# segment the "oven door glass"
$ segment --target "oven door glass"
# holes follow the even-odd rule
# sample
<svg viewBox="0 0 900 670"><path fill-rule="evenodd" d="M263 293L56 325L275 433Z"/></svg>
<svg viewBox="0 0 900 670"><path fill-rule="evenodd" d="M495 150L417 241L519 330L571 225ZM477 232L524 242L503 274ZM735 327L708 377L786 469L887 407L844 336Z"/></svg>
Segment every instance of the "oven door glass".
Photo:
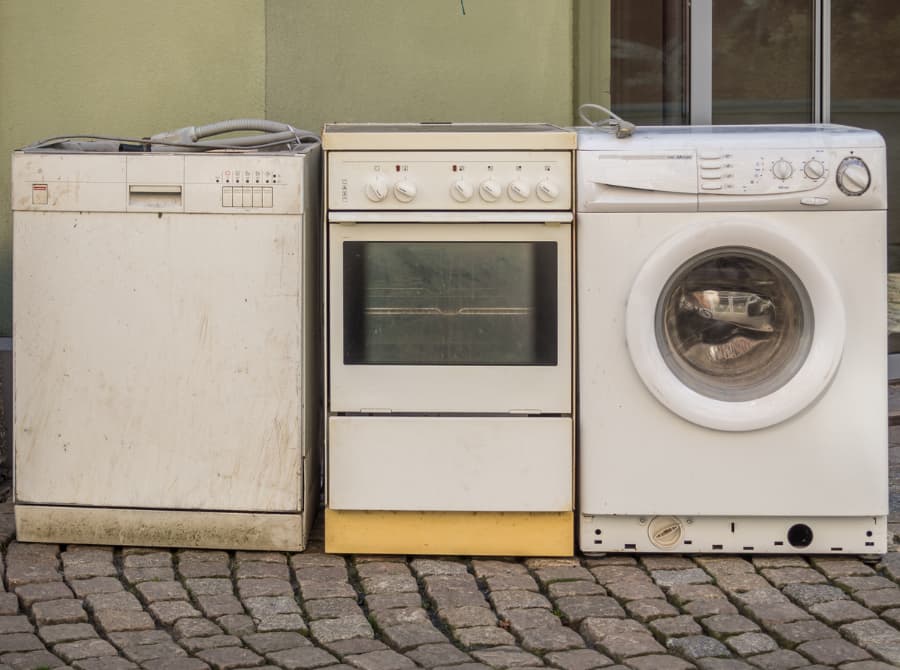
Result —
<svg viewBox="0 0 900 670"><path fill-rule="evenodd" d="M555 242L348 242L343 243L344 307L344 364L414 365L556 365L557 359L557 251Z"/></svg>
<svg viewBox="0 0 900 670"><path fill-rule="evenodd" d="M553 225L526 223L428 223L364 223L353 225L330 224L330 386L332 411L451 412L571 412L571 224Z"/></svg>

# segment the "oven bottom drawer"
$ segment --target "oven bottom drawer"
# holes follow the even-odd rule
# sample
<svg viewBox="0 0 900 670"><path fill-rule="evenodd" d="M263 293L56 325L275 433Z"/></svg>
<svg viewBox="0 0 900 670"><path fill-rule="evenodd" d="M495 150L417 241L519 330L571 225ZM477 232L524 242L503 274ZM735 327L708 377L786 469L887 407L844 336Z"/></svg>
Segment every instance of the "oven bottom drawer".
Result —
<svg viewBox="0 0 900 670"><path fill-rule="evenodd" d="M334 510L544 512L565 512L573 510L573 422L571 417L353 417L340 416L329 419L328 472L328 507Z"/></svg>

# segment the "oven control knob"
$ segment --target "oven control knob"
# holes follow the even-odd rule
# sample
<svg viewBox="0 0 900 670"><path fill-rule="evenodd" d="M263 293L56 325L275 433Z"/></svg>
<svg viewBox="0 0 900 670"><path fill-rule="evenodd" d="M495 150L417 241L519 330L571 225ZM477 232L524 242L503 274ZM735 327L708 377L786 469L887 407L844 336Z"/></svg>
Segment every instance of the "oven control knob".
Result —
<svg viewBox="0 0 900 670"><path fill-rule="evenodd" d="M495 202L502 196L502 187L498 182L492 179L487 179L480 184L479 190L479 194L482 199L483 200L490 203Z"/></svg>
<svg viewBox="0 0 900 670"><path fill-rule="evenodd" d="M531 193L531 188L527 183L519 179L516 179L509 184L507 189L509 197L514 201L518 202L522 202L528 199Z"/></svg>
<svg viewBox="0 0 900 670"><path fill-rule="evenodd" d="M782 180L787 180L793 173L793 166L787 161L783 159L780 159L773 164L772 171L776 178Z"/></svg>
<svg viewBox="0 0 900 670"><path fill-rule="evenodd" d="M463 179L459 179L452 184L450 190L451 197L456 201L462 203L469 201L473 197L474 191L473 186L467 181Z"/></svg>
<svg viewBox="0 0 900 670"><path fill-rule="evenodd" d="M804 164L804 174L809 178L815 180L821 179L825 174L826 170L823 163L815 159L811 159Z"/></svg>
<svg viewBox="0 0 900 670"><path fill-rule="evenodd" d="M841 191L847 195L853 196L857 196L861 195L867 191L871 182L871 176L868 168L864 161L855 157L848 157L843 160L838 167L836 173L836 178L837 184Z"/></svg>
<svg viewBox="0 0 900 670"><path fill-rule="evenodd" d="M395 196L398 201L405 203L411 202L416 197L417 191L415 184L407 180L401 180L396 183L393 190Z"/></svg>
<svg viewBox="0 0 900 670"><path fill-rule="evenodd" d="M538 183L536 187L536 192L539 199L545 202L551 202L559 196L560 190L558 185L547 177Z"/></svg>
<svg viewBox="0 0 900 670"><path fill-rule="evenodd" d="M366 195L370 201L376 202L380 202L384 200L388 193L388 188L385 180L379 176L375 176L367 182L365 189L366 191Z"/></svg>

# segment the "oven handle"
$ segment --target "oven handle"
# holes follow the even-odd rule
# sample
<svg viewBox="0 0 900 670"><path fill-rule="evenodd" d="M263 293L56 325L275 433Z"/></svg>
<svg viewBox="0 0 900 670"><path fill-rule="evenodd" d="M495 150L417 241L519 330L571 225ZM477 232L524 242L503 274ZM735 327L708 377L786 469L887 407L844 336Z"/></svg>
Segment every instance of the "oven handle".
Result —
<svg viewBox="0 0 900 670"><path fill-rule="evenodd" d="M570 212L506 211L489 212L485 211L449 211L439 212L427 211L403 212L393 211L389 212L375 211L329 211L328 216L329 222L334 223L557 223L571 223L574 215Z"/></svg>

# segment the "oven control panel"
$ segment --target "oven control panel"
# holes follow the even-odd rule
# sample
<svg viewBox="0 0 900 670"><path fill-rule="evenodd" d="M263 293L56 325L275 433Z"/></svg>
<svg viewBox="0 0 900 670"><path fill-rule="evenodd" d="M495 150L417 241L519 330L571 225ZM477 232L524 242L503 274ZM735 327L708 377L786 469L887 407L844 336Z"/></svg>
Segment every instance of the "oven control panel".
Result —
<svg viewBox="0 0 900 670"><path fill-rule="evenodd" d="M335 151L328 154L328 208L337 210L570 210L572 201L572 151L423 151L373 152Z"/></svg>

